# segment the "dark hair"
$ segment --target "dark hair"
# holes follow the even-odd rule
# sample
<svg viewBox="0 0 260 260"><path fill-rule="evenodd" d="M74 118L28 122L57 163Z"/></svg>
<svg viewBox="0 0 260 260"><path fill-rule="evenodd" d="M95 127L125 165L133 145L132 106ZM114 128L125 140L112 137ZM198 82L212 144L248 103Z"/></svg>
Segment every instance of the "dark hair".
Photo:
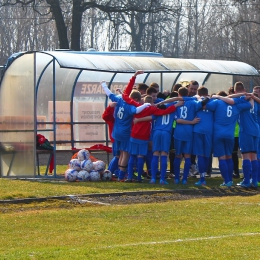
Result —
<svg viewBox="0 0 260 260"><path fill-rule="evenodd" d="M188 88L184 87L182 87L178 89L178 92L180 96L188 96Z"/></svg>
<svg viewBox="0 0 260 260"><path fill-rule="evenodd" d="M228 94L234 94L236 92L234 90L234 86L231 86L228 90Z"/></svg>
<svg viewBox="0 0 260 260"><path fill-rule="evenodd" d="M178 91L178 89L182 87L182 86L183 85L178 83L174 85L172 89L172 91Z"/></svg>
<svg viewBox="0 0 260 260"><path fill-rule="evenodd" d="M144 83L139 83L141 84L138 84L137 90L140 91L142 90L145 91L150 87Z"/></svg>
<svg viewBox="0 0 260 260"><path fill-rule="evenodd" d="M166 99L165 93L164 95L162 92L158 92L157 94L157 98Z"/></svg>
<svg viewBox="0 0 260 260"><path fill-rule="evenodd" d="M225 96L229 96L228 95L225 91L219 91L217 94L217 95L225 97Z"/></svg>
<svg viewBox="0 0 260 260"><path fill-rule="evenodd" d="M193 80L191 82L190 80L189 86L192 85L199 85L199 83L197 81Z"/></svg>
<svg viewBox="0 0 260 260"><path fill-rule="evenodd" d="M148 95L151 95L153 93L157 93L157 90L153 87L149 87L146 91L147 96Z"/></svg>
<svg viewBox="0 0 260 260"><path fill-rule="evenodd" d="M208 89L206 87L202 86L198 88L198 95L201 96L207 96L208 94Z"/></svg>
<svg viewBox="0 0 260 260"><path fill-rule="evenodd" d="M178 97L178 92L176 91L172 91L170 94L170 98L174 97Z"/></svg>

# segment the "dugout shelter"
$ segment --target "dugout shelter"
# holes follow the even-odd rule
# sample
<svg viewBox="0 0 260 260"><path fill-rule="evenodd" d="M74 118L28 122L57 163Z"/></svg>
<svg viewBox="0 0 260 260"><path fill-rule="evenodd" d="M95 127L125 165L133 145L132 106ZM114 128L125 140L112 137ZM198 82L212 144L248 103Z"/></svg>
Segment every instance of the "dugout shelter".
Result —
<svg viewBox="0 0 260 260"><path fill-rule="evenodd" d="M260 75L254 67L242 62L232 61L165 58L160 55L152 53L123 54L95 53L67 51L58 51L44 51L22 52L12 56L5 68L0 87L0 177L36 177L37 162L36 157L36 134L42 134L54 145L54 171L51 177L56 177L56 153L60 151L86 148L96 144L111 146L106 125L102 119L102 114L108 102L107 98L100 85L101 80L105 80L108 84L110 89L115 93L117 88L123 89L136 70L144 70L144 74L138 76L136 83L144 83L149 84L156 81L160 86L161 90L171 90L173 85L180 82L185 82L196 79L201 85L208 87L211 93L221 90L226 90L233 84L233 76L246 76L252 78Z"/></svg>

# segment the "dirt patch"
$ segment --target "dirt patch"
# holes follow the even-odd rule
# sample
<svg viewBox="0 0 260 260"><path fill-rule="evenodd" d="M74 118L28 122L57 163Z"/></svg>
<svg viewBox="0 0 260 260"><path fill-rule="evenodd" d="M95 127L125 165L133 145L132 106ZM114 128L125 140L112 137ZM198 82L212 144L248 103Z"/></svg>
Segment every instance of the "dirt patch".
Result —
<svg viewBox="0 0 260 260"><path fill-rule="evenodd" d="M259 190L247 189L243 189L235 187L230 189L216 188L187 189L170 191L152 191L128 192L104 194L69 195L56 197L34 198L0 201L0 213L19 212L36 210L57 209L73 209L74 207L78 207L120 205L134 204L161 203L169 201L186 200L215 197L234 196L251 196L259 194Z"/></svg>

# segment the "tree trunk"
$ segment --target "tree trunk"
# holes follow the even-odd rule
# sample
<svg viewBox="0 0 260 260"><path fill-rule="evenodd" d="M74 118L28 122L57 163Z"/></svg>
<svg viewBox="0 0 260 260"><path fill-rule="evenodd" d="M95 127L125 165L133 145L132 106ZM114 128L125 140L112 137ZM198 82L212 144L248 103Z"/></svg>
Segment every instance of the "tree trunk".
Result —
<svg viewBox="0 0 260 260"><path fill-rule="evenodd" d="M51 6L51 10L54 17L58 34L59 38L59 45L61 49L69 49L69 43L67 35L67 27L66 27L60 6L59 0L46 0L47 3Z"/></svg>
<svg viewBox="0 0 260 260"><path fill-rule="evenodd" d="M71 49L72 49L76 51L80 51L81 50L80 45L80 39L81 27L82 23L83 9L81 5L82 0L73 0L72 20L71 39Z"/></svg>

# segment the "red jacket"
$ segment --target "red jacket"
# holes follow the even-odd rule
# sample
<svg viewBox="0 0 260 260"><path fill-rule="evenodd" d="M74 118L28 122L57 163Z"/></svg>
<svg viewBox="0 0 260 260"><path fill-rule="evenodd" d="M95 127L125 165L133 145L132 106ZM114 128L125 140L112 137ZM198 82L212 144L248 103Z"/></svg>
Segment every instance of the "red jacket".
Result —
<svg viewBox="0 0 260 260"><path fill-rule="evenodd" d="M108 106L105 110L102 115L102 119L105 121L108 126L109 133L110 139L113 144L114 140L112 136L112 133L114 125L115 120L114 116L114 112L115 108L108 105Z"/></svg>
<svg viewBox="0 0 260 260"><path fill-rule="evenodd" d="M145 121L139 122L133 125L131 132L131 137L136 138L134 139L147 140L147 142L150 138L151 131L152 127L152 120L148 121ZM151 106L146 108L140 113L135 115L135 118L140 118L153 115L160 116L175 112L176 109L174 105L171 106L164 110L158 108L154 106Z"/></svg>

